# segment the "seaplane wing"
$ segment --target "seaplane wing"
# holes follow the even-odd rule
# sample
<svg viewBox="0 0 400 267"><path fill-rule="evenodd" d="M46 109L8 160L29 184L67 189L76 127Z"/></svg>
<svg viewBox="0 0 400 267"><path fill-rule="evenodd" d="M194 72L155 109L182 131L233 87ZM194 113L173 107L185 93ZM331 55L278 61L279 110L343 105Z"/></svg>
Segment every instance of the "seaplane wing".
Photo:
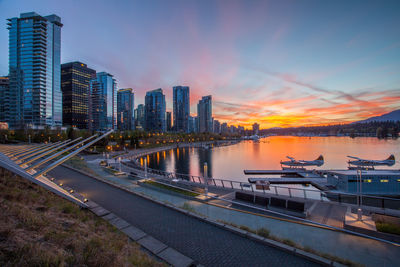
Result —
<svg viewBox="0 0 400 267"><path fill-rule="evenodd" d="M293 162L297 161L294 159L296 158L294 158L290 156L285 156Z"/></svg>
<svg viewBox="0 0 400 267"><path fill-rule="evenodd" d="M348 157L356 160L350 160L347 162L351 165L360 166L393 166L395 163L395 159L394 155L390 155L387 159L383 160L376 160L362 159L357 157L349 156Z"/></svg>

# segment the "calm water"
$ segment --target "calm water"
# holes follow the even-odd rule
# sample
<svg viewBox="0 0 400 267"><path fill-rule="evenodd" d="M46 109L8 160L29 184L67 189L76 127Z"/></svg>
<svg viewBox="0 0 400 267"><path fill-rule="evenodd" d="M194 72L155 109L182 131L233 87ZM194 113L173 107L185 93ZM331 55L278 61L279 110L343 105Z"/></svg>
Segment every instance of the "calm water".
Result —
<svg viewBox="0 0 400 267"><path fill-rule="evenodd" d="M376 138L358 138L352 139L348 137L295 137L289 136L281 137L275 136L261 139L259 142L249 141L243 141L235 145L208 149L198 148L180 148L157 153L150 155L148 159L149 163L149 167L166 171L187 174L203 176L203 166L206 161L208 164L208 175L210 177L240 181L246 181L248 177L244 175L243 170L248 169L281 169L280 160L286 160L287 155L300 159L307 160L315 160L321 153L325 159L325 164L317 169L332 169L347 168L347 155L357 156L361 158L374 159L380 160L385 159L391 154L395 154L396 160L400 160L400 139L396 140L380 140ZM396 163L396 164L390 168L400 169L400 164Z"/></svg>

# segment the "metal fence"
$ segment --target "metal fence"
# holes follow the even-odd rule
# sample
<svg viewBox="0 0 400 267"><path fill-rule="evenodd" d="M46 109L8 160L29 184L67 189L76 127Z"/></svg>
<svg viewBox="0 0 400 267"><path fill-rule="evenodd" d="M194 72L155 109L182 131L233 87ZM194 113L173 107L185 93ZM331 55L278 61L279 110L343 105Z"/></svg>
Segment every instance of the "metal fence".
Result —
<svg viewBox="0 0 400 267"><path fill-rule="evenodd" d="M374 196L362 196L362 198L356 194L332 192L301 188L292 188L283 186L271 185L267 188L261 190L257 189L255 185L251 183L242 182L223 179L208 178L208 185L223 188L246 191L256 193L269 194L315 200L326 201L334 201L340 203L353 204L355 205L360 202L366 206L399 210L400 208L400 199ZM175 179L184 180L203 185L205 184L205 179L204 177L178 173L172 172L168 172L155 169L147 168L147 172L162 176L169 179ZM144 167L142 167L136 157L136 159L125 164L130 167L144 171ZM139 157L146 155L148 153L144 153L136 156Z"/></svg>

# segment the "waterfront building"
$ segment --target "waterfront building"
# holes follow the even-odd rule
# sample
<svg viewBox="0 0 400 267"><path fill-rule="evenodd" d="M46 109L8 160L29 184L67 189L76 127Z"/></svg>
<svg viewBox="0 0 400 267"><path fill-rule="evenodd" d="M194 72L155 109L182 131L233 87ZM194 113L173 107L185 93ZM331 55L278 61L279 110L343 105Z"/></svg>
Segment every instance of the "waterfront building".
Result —
<svg viewBox="0 0 400 267"><path fill-rule="evenodd" d="M62 111L63 119L63 126L69 126L81 129L88 129L89 111L89 94L90 80L96 77L96 71L87 67L87 65L81 62L69 62L61 65L61 84L63 107Z"/></svg>
<svg viewBox="0 0 400 267"><path fill-rule="evenodd" d="M243 126L238 126L237 129L238 129L238 133L241 135L244 135L245 134L245 130Z"/></svg>
<svg viewBox="0 0 400 267"><path fill-rule="evenodd" d="M9 92L9 78L7 77L0 77L0 122L5 122L9 121L8 117L9 105L9 96L8 98Z"/></svg>
<svg viewBox="0 0 400 267"><path fill-rule="evenodd" d="M217 134L221 133L221 125L219 121L214 119L213 122L213 132Z"/></svg>
<svg viewBox="0 0 400 267"><path fill-rule="evenodd" d="M196 129L197 129L196 122L196 117L190 116L189 117L189 124L188 122L189 128L189 133L193 133L197 132Z"/></svg>
<svg viewBox="0 0 400 267"><path fill-rule="evenodd" d="M21 128L25 126L32 128L44 128L44 126L62 126L62 107L60 49L61 43L61 19L57 15L41 16L34 12L20 14L20 18L16 17L8 19L9 41L9 78L10 80L8 121L11 128Z"/></svg>
<svg viewBox="0 0 400 267"><path fill-rule="evenodd" d="M135 116L134 114L135 120L135 126L137 130L144 130L145 126L145 111L144 106L143 104L139 104L135 110Z"/></svg>
<svg viewBox="0 0 400 267"><path fill-rule="evenodd" d="M228 126L226 122L224 123L222 123L221 126L221 133L225 134L228 133Z"/></svg>
<svg viewBox="0 0 400 267"><path fill-rule="evenodd" d="M388 195L400 195L400 170L390 169L385 170L383 169L375 170L331 170L327 172L327 180L329 185L335 185L336 189L343 192L356 194L359 193L359 184L361 179L362 187L362 193L365 194Z"/></svg>
<svg viewBox="0 0 400 267"><path fill-rule="evenodd" d="M122 131L133 130L135 129L134 106L134 93L132 89L133 88L125 88L127 89L122 89L118 90L117 95L117 125L118 129Z"/></svg>
<svg viewBox="0 0 400 267"><path fill-rule="evenodd" d="M199 102L197 106L197 110L199 130L200 133L208 132L212 132L213 127L212 120L212 96L210 95L208 96L203 96L201 100Z"/></svg>
<svg viewBox="0 0 400 267"><path fill-rule="evenodd" d="M166 112L166 123L167 131L172 131L172 116L171 112Z"/></svg>
<svg viewBox="0 0 400 267"><path fill-rule="evenodd" d="M91 110L89 120L89 129L94 130L100 131L104 131L112 129L116 129L117 109L117 98L116 94L117 90L117 86L116 81L111 74L105 72L97 73L96 77L90 81L90 98L89 109Z"/></svg>
<svg viewBox="0 0 400 267"><path fill-rule="evenodd" d="M161 88L150 91L147 92L145 98L145 127L146 131L155 132L166 132L166 109L165 96Z"/></svg>
<svg viewBox="0 0 400 267"><path fill-rule="evenodd" d="M260 125L258 123L254 123L252 126L253 130L253 134L256 135L260 134L259 133L259 129Z"/></svg>
<svg viewBox="0 0 400 267"><path fill-rule="evenodd" d="M174 130L177 132L183 132L187 133L189 130L189 125L188 127L190 112L190 94L188 86L174 86L173 89L173 112Z"/></svg>

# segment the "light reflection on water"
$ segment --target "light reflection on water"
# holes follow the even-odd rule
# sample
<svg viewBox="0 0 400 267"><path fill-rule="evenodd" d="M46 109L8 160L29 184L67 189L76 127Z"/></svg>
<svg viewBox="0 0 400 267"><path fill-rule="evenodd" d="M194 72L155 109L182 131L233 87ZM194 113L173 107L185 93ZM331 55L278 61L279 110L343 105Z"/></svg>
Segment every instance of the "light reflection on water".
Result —
<svg viewBox="0 0 400 267"><path fill-rule="evenodd" d="M148 157L149 167L166 171L199 176L203 176L203 166L206 161L208 165L208 176L221 179L225 179L239 181L247 181L248 176L244 175L243 170L248 169L260 170L265 169L281 169L280 160L286 160L287 155L300 159L307 160L315 160L321 153L325 159L325 164L315 169L342 169L347 168L347 155L370 159L386 159L390 154L394 154L398 161L400 158L400 139L396 140L380 140L376 138L358 138L352 139L348 137L297 137L287 136L281 137L275 136L261 139L259 142L249 141L243 141L237 144L230 146L216 147L211 149L197 148L181 148L153 154ZM392 167L383 167L386 168L399 169L399 164L397 163Z"/></svg>

